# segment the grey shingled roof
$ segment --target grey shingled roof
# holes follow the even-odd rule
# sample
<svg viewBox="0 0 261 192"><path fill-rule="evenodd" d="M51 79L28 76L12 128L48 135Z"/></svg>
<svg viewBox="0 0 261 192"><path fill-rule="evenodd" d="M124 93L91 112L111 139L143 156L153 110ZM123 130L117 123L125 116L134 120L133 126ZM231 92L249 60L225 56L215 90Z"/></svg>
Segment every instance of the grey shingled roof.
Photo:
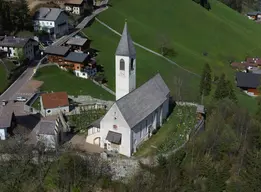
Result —
<svg viewBox="0 0 261 192"><path fill-rule="evenodd" d="M121 142L122 134L120 133L115 132L111 131L109 131L107 135L106 140L107 140L112 143L117 144L121 144Z"/></svg>
<svg viewBox="0 0 261 192"><path fill-rule="evenodd" d="M13 114L13 112L9 112L5 110L4 110L3 106L1 109L0 107L0 129L2 128L6 128L11 127L12 120Z"/></svg>
<svg viewBox="0 0 261 192"><path fill-rule="evenodd" d="M41 120L38 125L39 127L39 129L38 134L53 135L55 134L55 125L56 125L55 121L53 121Z"/></svg>
<svg viewBox="0 0 261 192"><path fill-rule="evenodd" d="M246 88L257 88L260 84L261 80L261 76L260 74L248 73L241 72L237 72L236 75L237 87Z"/></svg>
<svg viewBox="0 0 261 192"><path fill-rule="evenodd" d="M116 101L116 104L121 112L124 118L128 124L130 128L132 128L158 108L167 99L167 95L170 93L169 89L160 75L161 74L157 74L143 85Z"/></svg>
<svg viewBox="0 0 261 192"><path fill-rule="evenodd" d="M60 55L63 56L67 54L70 48L65 46L56 46L50 45L52 46L48 46L45 50L45 53L48 54Z"/></svg>
<svg viewBox="0 0 261 192"><path fill-rule="evenodd" d="M62 12L65 12L61 9L57 8L47 8L43 7L39 9L35 12L34 19L35 20L41 20L52 21L56 21L56 20Z"/></svg>
<svg viewBox="0 0 261 192"><path fill-rule="evenodd" d="M71 45L75 45L82 46L87 42L87 38L79 38L73 37L69 39L66 43L66 44Z"/></svg>
<svg viewBox="0 0 261 192"><path fill-rule="evenodd" d="M4 37L1 41L0 39L0 46L13 47L19 48L23 48L29 40L33 40L30 38L24 38L9 36Z"/></svg>
<svg viewBox="0 0 261 192"><path fill-rule="evenodd" d="M74 52L70 52L64 59L64 60L69 61L80 63L82 63L87 59L88 55L89 54Z"/></svg>
<svg viewBox="0 0 261 192"><path fill-rule="evenodd" d="M116 55L123 56L135 56L136 54L135 48L132 40L129 33L128 34L127 23L125 23L125 24L121 38L116 51Z"/></svg>
<svg viewBox="0 0 261 192"><path fill-rule="evenodd" d="M248 12L247 15L249 16L253 16L260 15L261 13L260 11L255 11L257 12Z"/></svg>

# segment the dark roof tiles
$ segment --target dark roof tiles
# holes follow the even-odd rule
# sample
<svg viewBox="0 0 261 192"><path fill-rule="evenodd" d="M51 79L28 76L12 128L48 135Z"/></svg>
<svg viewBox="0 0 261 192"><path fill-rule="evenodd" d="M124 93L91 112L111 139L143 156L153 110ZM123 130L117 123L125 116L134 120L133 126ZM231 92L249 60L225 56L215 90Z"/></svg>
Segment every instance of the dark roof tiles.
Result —
<svg viewBox="0 0 261 192"><path fill-rule="evenodd" d="M125 24L121 38L116 51L116 55L122 56L126 56L135 57L136 55L136 53L134 45L130 35L128 32L127 25L127 23L125 23Z"/></svg>
<svg viewBox="0 0 261 192"><path fill-rule="evenodd" d="M116 101L116 104L121 112L124 118L128 124L130 128L132 128L141 121L163 104L163 102L167 100L167 96L170 92L170 90L169 89L160 75L159 73L152 78L141 86L123 97Z"/></svg>
<svg viewBox="0 0 261 192"><path fill-rule="evenodd" d="M75 52L70 52L64 59L65 61L69 61L73 62L82 63L88 58L88 54Z"/></svg>
<svg viewBox="0 0 261 192"><path fill-rule="evenodd" d="M237 87L246 88L257 88L260 84L261 80L261 76L260 74L248 73L241 72L237 72L236 75Z"/></svg>
<svg viewBox="0 0 261 192"><path fill-rule="evenodd" d="M69 52L70 48L65 46L58 46L50 45L52 46L48 46L45 50L46 55L47 54L56 55L64 56Z"/></svg>

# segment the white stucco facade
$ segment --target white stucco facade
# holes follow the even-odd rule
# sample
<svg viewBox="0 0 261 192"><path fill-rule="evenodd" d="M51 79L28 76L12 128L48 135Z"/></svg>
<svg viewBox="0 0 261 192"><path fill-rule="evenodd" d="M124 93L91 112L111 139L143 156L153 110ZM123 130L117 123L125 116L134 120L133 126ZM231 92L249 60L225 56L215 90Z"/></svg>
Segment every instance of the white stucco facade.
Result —
<svg viewBox="0 0 261 192"><path fill-rule="evenodd" d="M91 69L88 69L80 71L82 70L74 70L75 75L78 77L87 79L92 76L93 76L97 73L97 69L95 68Z"/></svg>
<svg viewBox="0 0 261 192"><path fill-rule="evenodd" d="M85 142L98 145L102 148L106 148L110 151L116 151L119 153L129 157L135 152L136 152L138 147L152 135L152 131L158 127L160 127L165 119L166 119L169 111L169 99L165 99L167 100L161 105L153 112L136 125L133 127L129 127L129 126L122 115L116 103L112 106L101 121L100 124L100 128L95 127L91 127L88 131L88 135ZM106 139L109 131L115 132L121 134L121 142L119 145L112 143Z"/></svg>
<svg viewBox="0 0 261 192"><path fill-rule="evenodd" d="M86 138L86 142L92 144L100 146L100 139L101 137L100 132L100 128L98 127L92 126L94 127L90 127L88 130L88 136Z"/></svg>
<svg viewBox="0 0 261 192"><path fill-rule="evenodd" d="M58 107L56 108L44 108L43 106L42 97L40 97L41 110L41 114L44 116L51 116L59 114L60 110L63 113L69 113L69 106Z"/></svg>
<svg viewBox="0 0 261 192"><path fill-rule="evenodd" d="M116 104L114 104L106 114L100 123L100 147L102 148L106 148L106 146L109 151L117 151L121 154L125 155L126 156L131 156L131 130L127 123L123 117ZM111 131L122 134L121 135L121 144L119 145L115 145L106 140L107 135L109 131Z"/></svg>
<svg viewBox="0 0 261 192"><path fill-rule="evenodd" d="M1 128L0 131L0 140L6 140L7 138L7 128Z"/></svg>
<svg viewBox="0 0 261 192"><path fill-rule="evenodd" d="M33 60L35 55L35 53L34 46L36 45L34 41L33 40L29 40L25 45L23 48L18 48L10 46L6 47L8 46L0 46L0 49L6 51L7 53L7 57L13 58L17 57L17 53L18 49L22 49L23 53L25 57L26 58L30 60Z"/></svg>
<svg viewBox="0 0 261 192"><path fill-rule="evenodd" d="M132 58L128 56L120 56L116 55L115 57L116 66L115 64L116 73L115 71L116 77L116 100L117 100L124 96L135 89L136 89L136 58Z"/></svg>
<svg viewBox="0 0 261 192"><path fill-rule="evenodd" d="M45 31L51 35L52 35L56 38L67 34L69 29L68 22L68 15L63 12L62 11L58 18L54 21L40 20L34 20L34 31Z"/></svg>
<svg viewBox="0 0 261 192"><path fill-rule="evenodd" d="M65 10L72 13L72 14L81 15L82 11L83 13L83 8L80 6L69 5L65 5Z"/></svg>
<svg viewBox="0 0 261 192"><path fill-rule="evenodd" d="M59 114L60 111L64 113L68 113L69 111L69 106L64 106L66 107L53 108L47 109L43 109L41 110L44 117L45 116L50 116Z"/></svg>

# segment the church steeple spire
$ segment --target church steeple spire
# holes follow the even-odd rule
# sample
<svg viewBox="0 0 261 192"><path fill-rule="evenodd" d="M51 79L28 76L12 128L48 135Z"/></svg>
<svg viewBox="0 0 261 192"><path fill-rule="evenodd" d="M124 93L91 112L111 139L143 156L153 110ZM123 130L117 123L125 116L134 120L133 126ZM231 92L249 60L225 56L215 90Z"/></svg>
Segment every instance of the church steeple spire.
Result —
<svg viewBox="0 0 261 192"><path fill-rule="evenodd" d="M115 86L116 93L116 100L117 100L128 94L136 88L136 53L134 45L130 36L128 32L126 19L125 24L121 38L118 47L116 51L115 60L115 71L116 79L115 77L116 83L115 82L116 88Z"/></svg>
<svg viewBox="0 0 261 192"><path fill-rule="evenodd" d="M119 43L116 51L116 55L121 56L136 56L136 53L135 48L133 44L133 42L128 32L127 21L127 19L125 19L125 23L121 38L121 39Z"/></svg>

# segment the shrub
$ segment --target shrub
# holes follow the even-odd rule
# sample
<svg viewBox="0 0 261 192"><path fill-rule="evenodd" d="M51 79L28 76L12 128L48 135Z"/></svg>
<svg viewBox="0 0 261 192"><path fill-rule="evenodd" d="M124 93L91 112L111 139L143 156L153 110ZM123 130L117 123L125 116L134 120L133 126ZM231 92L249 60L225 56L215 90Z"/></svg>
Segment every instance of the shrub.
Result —
<svg viewBox="0 0 261 192"><path fill-rule="evenodd" d="M153 136L154 135L157 133L157 129L154 129L152 132Z"/></svg>
<svg viewBox="0 0 261 192"><path fill-rule="evenodd" d="M167 161L166 157L165 157L161 155L157 157L157 161L159 166L162 167L166 167L167 163Z"/></svg>

